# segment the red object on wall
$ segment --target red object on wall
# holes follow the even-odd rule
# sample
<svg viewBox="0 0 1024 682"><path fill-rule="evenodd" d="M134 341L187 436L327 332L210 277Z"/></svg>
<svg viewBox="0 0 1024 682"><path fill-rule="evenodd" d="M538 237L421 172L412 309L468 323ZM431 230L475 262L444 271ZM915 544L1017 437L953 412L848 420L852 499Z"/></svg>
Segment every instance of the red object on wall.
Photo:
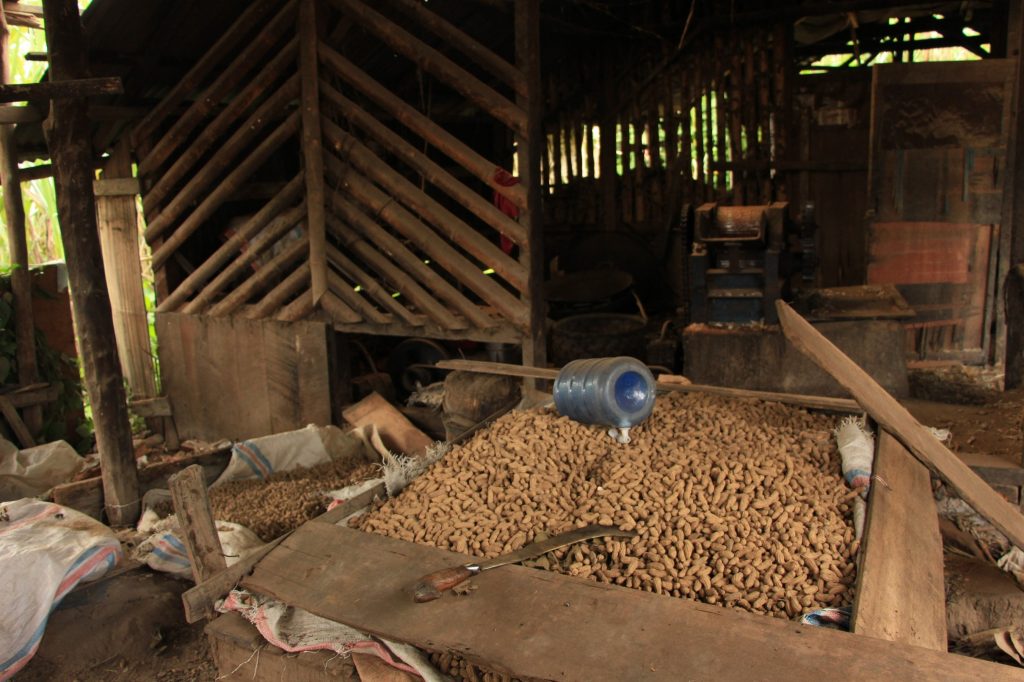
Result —
<svg viewBox="0 0 1024 682"><path fill-rule="evenodd" d="M508 199L496 190L494 190L492 199L495 206L506 215L514 219L518 218L518 208ZM496 168L494 175L494 181L505 187L510 187L519 184L519 178L512 175L507 171L501 168ZM501 235L500 244L502 251L507 254L511 254L514 244L511 240L504 235Z"/></svg>

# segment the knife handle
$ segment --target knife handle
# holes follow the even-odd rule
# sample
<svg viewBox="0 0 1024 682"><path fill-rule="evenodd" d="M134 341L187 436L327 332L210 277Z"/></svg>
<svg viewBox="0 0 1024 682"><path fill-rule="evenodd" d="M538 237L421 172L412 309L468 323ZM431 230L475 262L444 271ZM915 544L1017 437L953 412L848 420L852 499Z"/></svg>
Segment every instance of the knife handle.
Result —
<svg viewBox="0 0 1024 682"><path fill-rule="evenodd" d="M434 600L440 597L442 592L450 589L477 574L481 570L475 565L462 565L440 570L424 576L416 583L414 590L414 598L417 603L422 603Z"/></svg>

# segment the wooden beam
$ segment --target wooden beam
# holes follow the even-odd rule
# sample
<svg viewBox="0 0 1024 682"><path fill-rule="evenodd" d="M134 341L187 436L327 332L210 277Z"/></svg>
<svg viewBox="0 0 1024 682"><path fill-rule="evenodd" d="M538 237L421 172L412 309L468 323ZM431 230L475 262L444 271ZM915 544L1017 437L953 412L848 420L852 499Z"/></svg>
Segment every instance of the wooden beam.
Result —
<svg viewBox="0 0 1024 682"><path fill-rule="evenodd" d="M59 80L46 82L26 84L0 84L0 103L23 102L33 100L77 99L94 96L123 94L123 86L119 77L102 77Z"/></svg>
<svg viewBox="0 0 1024 682"><path fill-rule="evenodd" d="M169 480L171 494L182 537L186 546L195 582L199 584L227 568L226 562L213 517L208 497L205 479L202 467L194 464L172 476Z"/></svg>
<svg viewBox="0 0 1024 682"><path fill-rule="evenodd" d="M299 291L305 291L309 290L310 274L310 267L308 263L302 263L285 277L256 303L245 311L244 317L255 320L275 317L279 310Z"/></svg>
<svg viewBox="0 0 1024 682"><path fill-rule="evenodd" d="M96 439L100 457L107 517L112 526L134 525L140 510L138 481L122 371L117 360L115 335L109 298L104 286L106 280L96 220L96 207L92 187L94 165L85 99L57 99L52 102L46 130L50 156L53 161L57 203L63 238L80 354L83 361L86 387L93 412ZM47 0L43 3L51 62L50 73L54 78L72 80L86 74L86 55L77 0Z"/></svg>
<svg viewBox="0 0 1024 682"><path fill-rule="evenodd" d="M247 554L229 567L183 593L182 598L186 620L190 624L206 618L208 613L212 613L215 603L227 595L245 576L249 574L257 563L292 533L287 533L264 546ZM369 505L374 499L386 497L385 484L381 483L313 519L313 523L334 524Z"/></svg>
<svg viewBox="0 0 1024 682"><path fill-rule="evenodd" d="M458 217L382 160L354 137L328 119L324 119L322 125L326 139L334 152L411 209L426 222L432 224L436 230L480 262L489 267L519 291L526 287L526 268L505 253L493 242ZM474 264L471 272L463 274L459 267L451 265L452 270L459 273L460 279L477 280L477 286L473 287L483 297L499 308L499 304L491 300L494 296L505 292L492 281L481 275L481 268ZM484 292L488 289L493 291L492 297Z"/></svg>
<svg viewBox="0 0 1024 682"><path fill-rule="evenodd" d="M319 53L321 61L330 67L331 71L372 100L405 126L453 160L492 189L507 198L522 211L527 207L526 189L520 185L505 186L496 181L495 173L500 169L498 165L487 160L463 142L395 95L326 44L320 42Z"/></svg>
<svg viewBox="0 0 1024 682"><path fill-rule="evenodd" d="M358 313L362 319L375 323L385 323L390 321L390 315L381 312L369 301L354 290L354 286L343 279L334 270L329 270L328 274L329 290L347 305Z"/></svg>
<svg viewBox="0 0 1024 682"><path fill-rule="evenodd" d="M886 430L879 432L867 518L858 558L857 589L851 623L855 633L946 652L947 636L943 566L943 546L929 472Z"/></svg>
<svg viewBox="0 0 1024 682"><path fill-rule="evenodd" d="M305 239L296 239L284 245L281 251L265 263L248 278L209 310L209 315L228 315L237 310L253 296L263 290L269 282L279 277L285 277L291 274L291 269L308 251L308 245Z"/></svg>
<svg viewBox="0 0 1024 682"><path fill-rule="evenodd" d="M321 303L324 310L332 320L339 323L357 324L362 324L363 318L354 310L341 300L329 289L322 298Z"/></svg>
<svg viewBox="0 0 1024 682"><path fill-rule="evenodd" d="M457 91L517 134L526 133L527 115L521 108L498 93L436 50L430 47L359 0L330 0L333 5L353 19L397 52L404 55L425 71L436 77L447 86Z"/></svg>
<svg viewBox="0 0 1024 682"><path fill-rule="evenodd" d="M447 597L422 605L412 601L412 587L425 572L467 562L472 557L339 526L308 522L262 559L241 586L359 630L437 652L455 652L477 665L521 679L576 679L597 682L628 680L749 679L819 680L822 670L841 670L845 680L914 679L1024 679L1019 668L786 621L516 565L499 567L474 579L478 589L468 598ZM628 654L608 656L608 646L625 632L630 633Z"/></svg>
<svg viewBox="0 0 1024 682"><path fill-rule="evenodd" d="M8 262L12 267L10 278L13 298L15 333L15 349L18 383L28 385L38 381L35 325L32 301L32 278L28 253L24 204L19 177L14 125L1 125L0 130L0 183L5 189L3 198L6 218L5 222L8 247ZM0 12L0 84L7 83L10 77L9 58L9 33L4 12ZM18 418L18 425L12 424L12 428L25 427L28 433L39 432L42 426L42 410L37 405L25 408L24 421ZM18 433L19 438L24 443L23 434Z"/></svg>
<svg viewBox="0 0 1024 682"><path fill-rule="evenodd" d="M15 408L22 408L30 406L43 404L55 401L60 395L61 387L55 384L49 384L42 383L23 387L3 394L12 404Z"/></svg>
<svg viewBox="0 0 1024 682"><path fill-rule="evenodd" d="M445 328L426 320L415 326L395 320L387 324L377 324L363 321L357 324L334 323L333 327L336 331L348 334L367 334L385 336L413 336L421 338L442 339L457 341L466 341L491 342L517 344L521 342L521 332L507 322L501 322L495 326L483 329L466 325L465 321L460 320L461 323L457 329Z"/></svg>
<svg viewBox="0 0 1024 682"><path fill-rule="evenodd" d="M521 0L515 4L515 49L517 69L522 73L527 86L527 94L517 94L517 102L527 110L527 126L516 137L520 181L527 188L527 206L525 211L520 212L519 219L527 233L527 244L520 252L520 261L528 273L528 283L520 288L521 296L528 308L528 323L524 330L522 349L523 364L534 367L547 367L547 307L543 289L545 268L543 231L544 220L540 176L540 159L543 140L543 98L541 92L540 0ZM534 388L534 382L527 380L527 388Z"/></svg>
<svg viewBox="0 0 1024 682"><path fill-rule="evenodd" d="M302 128L302 149L306 187L307 223L309 238L309 259L311 279L311 288L314 304L318 302L328 288L324 176L317 51L319 32L317 25L318 10L316 0L301 0L298 28L300 39L299 72L301 79Z"/></svg>
<svg viewBox="0 0 1024 682"><path fill-rule="evenodd" d="M253 174L257 171L284 142L296 134L299 128L299 116L297 112L292 114L270 134L263 139L260 144L223 179L213 191L208 194L196 208L166 239L153 253L153 267L159 269L176 250ZM152 240L160 235L151 233L152 225L146 231L146 240Z"/></svg>
<svg viewBox="0 0 1024 682"><path fill-rule="evenodd" d="M157 129L163 121L174 113L184 100L199 88L202 83L213 70L217 66L233 52L238 50L238 44L244 40L252 29L265 19L277 5L277 0L257 0L251 2L232 24L203 55L178 83L170 91L138 124L132 131L130 137L133 147L138 148L144 141L153 136Z"/></svg>
<svg viewBox="0 0 1024 682"><path fill-rule="evenodd" d="M133 399L154 398L157 394L156 379L143 286L142 269L140 259L140 231L138 221L136 195L130 191L133 185L137 190L138 181L132 175L132 160L126 139L112 150L102 173L102 179L94 181L94 194L97 184L101 192L96 195L97 221L106 277L107 288L110 298L117 349L122 369Z"/></svg>
<svg viewBox="0 0 1024 682"><path fill-rule="evenodd" d="M420 319L392 296L392 292L384 288L374 277L369 274L338 249L328 242L327 251L329 262L350 279L355 282L384 309L390 312L407 323L416 325Z"/></svg>
<svg viewBox="0 0 1024 682"><path fill-rule="evenodd" d="M5 418L14 434L23 448L30 448L35 447L36 443L28 427L19 415L9 399L5 396L0 395L0 412Z"/></svg>
<svg viewBox="0 0 1024 682"><path fill-rule="evenodd" d="M473 63L481 67L510 87L519 95L529 97L527 81L522 72L488 47L482 44L446 20L423 4L414 0L390 0L402 13L413 18L415 23L425 27L443 40L445 44L453 47L471 59Z"/></svg>
<svg viewBox="0 0 1024 682"><path fill-rule="evenodd" d="M222 267L238 256L238 252L244 248L243 259L251 255L253 259L263 250L259 246L269 247L305 215L304 205L288 210L302 194L303 180L301 173L289 182L265 205L242 225L201 265L182 282L171 295L160 302L157 312L174 311L195 291ZM218 289L207 296L212 296Z"/></svg>
<svg viewBox="0 0 1024 682"><path fill-rule="evenodd" d="M502 212L492 203L457 179L418 149L327 83L321 80L320 89L325 100L332 104L337 112L351 123L366 132L393 154L399 157L431 183L439 188L497 231L521 246L526 244L526 230L517 222Z"/></svg>
<svg viewBox="0 0 1024 682"><path fill-rule="evenodd" d="M784 333L793 345L817 364L852 394L874 420L898 439L926 466L944 481L979 514L1008 537L1015 546L1024 548L1024 519L1019 510L1006 501L940 442L874 380L783 301L777 301L777 308Z"/></svg>

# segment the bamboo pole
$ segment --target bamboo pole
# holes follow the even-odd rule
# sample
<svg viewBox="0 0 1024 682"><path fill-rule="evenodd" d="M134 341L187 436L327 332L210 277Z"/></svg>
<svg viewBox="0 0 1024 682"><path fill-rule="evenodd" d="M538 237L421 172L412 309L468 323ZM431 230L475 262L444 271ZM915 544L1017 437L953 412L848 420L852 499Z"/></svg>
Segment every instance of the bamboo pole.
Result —
<svg viewBox="0 0 1024 682"><path fill-rule="evenodd" d="M346 159L356 168L430 223L443 235L466 251L470 255L491 268L501 277L521 291L526 285L526 269L503 251L496 245L449 211L384 162L355 138L329 120L323 120L323 128L327 141L339 157ZM460 275L460 279L468 279L475 283L474 289L492 304L498 305L489 299L498 297L498 291L505 292L498 284L482 275L479 267L471 263L464 265L464 259L457 259L450 267Z"/></svg>
<svg viewBox="0 0 1024 682"><path fill-rule="evenodd" d="M361 317L344 303L331 291L326 291L321 300L321 304L325 312L334 320L341 323L359 323L363 322Z"/></svg>
<svg viewBox="0 0 1024 682"><path fill-rule="evenodd" d="M264 62L264 56L289 28L294 17L297 0L289 0L265 26L256 37L249 41L230 64L222 69L218 77L175 122L168 131L139 163L139 175L147 176L159 168L181 144L185 142L195 128L256 66Z"/></svg>
<svg viewBox="0 0 1024 682"><path fill-rule="evenodd" d="M244 161L239 164L199 205L166 239L162 245L153 251L153 268L161 268L167 260L184 242L194 232L282 145L284 141L298 132L299 120L297 111L291 115L272 133L261 142ZM147 239L153 238L147 229Z"/></svg>
<svg viewBox="0 0 1024 682"><path fill-rule="evenodd" d="M341 162L327 154L328 167L335 161L336 173L349 192L378 216L389 223L425 253L496 309L505 317L520 326L525 323L526 307L496 282L490 279L469 261L416 217L358 173L345 173Z"/></svg>
<svg viewBox="0 0 1024 682"><path fill-rule="evenodd" d="M211 303L215 296L248 268L266 251L275 244L287 233L302 222L305 216L305 206L302 204L291 209L272 221L258 237L248 244L246 249L208 284L199 293L196 297L182 308L182 312L192 314L203 312Z"/></svg>
<svg viewBox="0 0 1024 682"><path fill-rule="evenodd" d="M496 230L518 244L523 245L526 240L526 234L522 226L499 210L490 202L461 182L428 157L363 109L325 82L321 82L320 88L325 100L334 105L334 109L351 123L370 135L390 152L401 158L428 181L442 190Z"/></svg>
<svg viewBox="0 0 1024 682"><path fill-rule="evenodd" d="M143 141L151 137L162 122L190 95L199 88L202 82L213 69L234 50L252 28L262 21L276 4L278 0L256 0L250 4L186 74L156 106L135 126L130 135L132 145L137 148Z"/></svg>
<svg viewBox="0 0 1024 682"><path fill-rule="evenodd" d="M105 275L97 231L95 205L92 187L94 176L86 102L82 100L53 100L47 131L47 141L54 169L55 185L80 351L83 361L86 387L93 413L96 439L100 457L106 513L111 525L131 525L138 519L140 506L138 480L122 372L117 360L116 344L109 299L104 288ZM86 74L86 54L76 0L45 0L43 6L46 22L51 76L58 79L73 79Z"/></svg>
<svg viewBox="0 0 1024 682"><path fill-rule="evenodd" d="M237 255L238 251L245 246L245 255L251 255L253 259L261 252L258 242L266 246L270 245L305 216L304 204L283 215L290 205L300 198L303 184L301 172L248 220L205 261L178 286L157 308L158 312L174 311L201 285L212 277L217 270ZM249 243L256 236L257 242Z"/></svg>
<svg viewBox="0 0 1024 682"><path fill-rule="evenodd" d="M12 268L10 280L14 306L16 360L18 371L17 380L22 386L37 383L39 378L35 341L35 325L32 301L32 279L29 262L23 197L18 172L17 150L14 138L15 125L1 125L0 130L0 182L4 189L5 220L10 262ZM0 83L7 83L10 77L9 52L8 42L9 32L5 12L0 8ZM25 425L31 433L39 433L42 426L42 407L37 405L24 408L23 413Z"/></svg>
<svg viewBox="0 0 1024 682"><path fill-rule="evenodd" d="M303 263L274 287L256 304L246 310L244 317L253 320L273 317L296 293L308 287L310 279L310 267L308 263Z"/></svg>
<svg viewBox="0 0 1024 682"><path fill-rule="evenodd" d="M514 66L493 51L435 13L419 2L412 0L391 0L403 13L414 18L416 23L425 27L450 45L472 59L478 65L510 87L520 96L528 96L526 80Z"/></svg>
<svg viewBox="0 0 1024 682"><path fill-rule="evenodd" d="M328 242L327 251L329 261L351 280L355 282L384 309L389 311L397 317L410 324L421 324L421 318L401 304L369 274L350 259L343 253ZM332 219L328 218L328 223Z"/></svg>
<svg viewBox="0 0 1024 682"><path fill-rule="evenodd" d="M328 271L329 288L338 298L368 321L374 323L387 323L391 321L391 317L382 313L357 292L354 291L353 285L346 282L334 271Z"/></svg>
<svg viewBox="0 0 1024 682"><path fill-rule="evenodd" d="M143 203L148 214L152 215L151 221L160 215L161 211L160 205L167 197L173 188L211 148L240 116L275 83L288 67L292 66L297 53L298 37L292 39L270 63L237 95L232 99L218 115L174 161L169 168L160 174L155 183L143 196Z"/></svg>
<svg viewBox="0 0 1024 682"><path fill-rule="evenodd" d="M319 39L316 0L301 0L298 29L301 40L300 45L299 71L301 78L301 102L302 122L301 141L306 187L307 225L309 237L309 259L311 275L311 290L314 303L318 302L328 287L327 275L324 176L319 89L317 50Z"/></svg>
<svg viewBox="0 0 1024 682"><path fill-rule="evenodd" d="M347 200L337 193L331 193L330 198L331 207L346 224L328 219L333 233L341 239L343 246L351 250L392 284L396 290L406 297L420 310L444 328L465 328L466 324L454 316L450 310L435 299L435 295L463 314L476 326L485 327L491 325L484 313L443 278L424 264L421 258L408 249L405 245L368 216L354 203ZM413 277L422 282L434 295L416 283ZM357 236L348 226L361 233L362 237ZM371 244L383 250L387 256L379 252Z"/></svg>
<svg viewBox="0 0 1024 682"><path fill-rule="evenodd" d="M359 0L330 0L331 4L349 16L397 52L402 54L424 70L467 98L484 111L517 133L524 133L526 125L526 113L522 108L498 93L436 50L430 47Z"/></svg>
<svg viewBox="0 0 1024 682"><path fill-rule="evenodd" d="M292 322L304 319L314 313L316 309L313 303L311 292L308 291L299 295L291 302L284 306L275 318L279 321L288 322Z"/></svg>
<svg viewBox="0 0 1024 682"><path fill-rule="evenodd" d="M143 291L136 194L114 196L101 196L96 198L99 234L112 310L115 335L121 364L133 399L152 398L158 396L149 333L148 320ZM132 178L132 161L125 139L112 150L102 173L103 178Z"/></svg>
<svg viewBox="0 0 1024 682"><path fill-rule="evenodd" d="M157 217L150 220L147 229L147 235L159 236L163 234L185 211L202 197L210 194L210 188L235 161L236 157L250 148L251 144L299 92L299 79L295 75L279 88L276 93L259 106L227 141L220 145L201 168L197 171L185 185L159 212Z"/></svg>
<svg viewBox="0 0 1024 682"><path fill-rule="evenodd" d="M507 198L522 211L526 206L526 192L522 185L504 186L497 182L495 174L499 167L485 158L392 93L326 44L320 42L319 53L321 61L331 68L332 72L381 107L409 129L421 137L491 188Z"/></svg>
<svg viewBox="0 0 1024 682"><path fill-rule="evenodd" d="M273 278L290 274L289 269L299 260L309 247L306 239L295 239L289 243L276 255L259 268L247 279L216 304L209 309L208 314L216 316L224 316L229 315L240 308L254 295L263 289Z"/></svg>
<svg viewBox="0 0 1024 682"><path fill-rule="evenodd" d="M521 250L521 259L528 272L528 284L522 291L528 315L524 325L519 325L523 333L523 364L535 367L546 367L546 304L543 292L544 270L543 243L543 216L540 180L538 176L541 138L543 134L543 114L540 93L540 0L519 0L515 7L515 49L517 68L522 72L527 83L529 99L521 97L520 104L527 108L528 118L524 133L518 136L519 172L522 184L527 188L528 208L519 217L528 235L528 247ZM533 388L532 384L528 382L527 388Z"/></svg>

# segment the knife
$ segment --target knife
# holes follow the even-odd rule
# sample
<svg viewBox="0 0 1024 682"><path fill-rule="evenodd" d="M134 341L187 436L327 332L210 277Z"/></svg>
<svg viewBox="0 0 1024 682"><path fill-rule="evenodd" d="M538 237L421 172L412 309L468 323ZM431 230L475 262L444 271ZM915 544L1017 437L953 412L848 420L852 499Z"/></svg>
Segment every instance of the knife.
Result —
<svg viewBox="0 0 1024 682"><path fill-rule="evenodd" d="M517 563L540 556L550 551L590 539L609 536L636 537L636 531L624 531L615 526L599 525L594 524L579 528L527 545L516 551L478 563L471 563L443 569L423 576L414 587L414 600L419 603L431 601L440 597L442 592L448 590L485 570L505 565Z"/></svg>

